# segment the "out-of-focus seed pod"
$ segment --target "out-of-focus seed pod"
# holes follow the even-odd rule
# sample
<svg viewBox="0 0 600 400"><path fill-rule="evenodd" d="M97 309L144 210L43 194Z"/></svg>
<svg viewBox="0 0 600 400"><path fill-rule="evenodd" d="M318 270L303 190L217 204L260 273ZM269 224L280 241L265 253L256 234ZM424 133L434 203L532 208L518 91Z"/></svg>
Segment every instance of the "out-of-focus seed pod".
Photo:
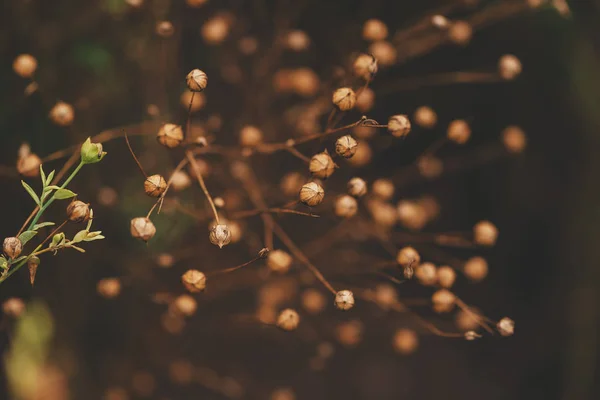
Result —
<svg viewBox="0 0 600 400"><path fill-rule="evenodd" d="M501 57L498 64L498 70L501 77L505 80L509 81L514 79L521 74L522 70L522 65L519 59L515 56L511 54L506 54Z"/></svg>
<svg viewBox="0 0 600 400"><path fill-rule="evenodd" d="M387 41L381 40L372 43L369 47L369 52L376 58L380 66L386 67L391 66L396 63L397 57L397 52L395 47L391 43Z"/></svg>
<svg viewBox="0 0 600 400"><path fill-rule="evenodd" d="M475 311L469 311L461 309L457 312L455 320L457 327L462 331L470 331L478 329L479 325L476 315Z"/></svg>
<svg viewBox="0 0 600 400"><path fill-rule="evenodd" d="M169 21L160 21L158 22L157 22L155 30L157 35L163 38L167 38L171 37L174 33L175 30L173 24Z"/></svg>
<svg viewBox="0 0 600 400"><path fill-rule="evenodd" d="M350 195L358 198L364 196L367 192L367 184L362 178L356 177L349 179L347 186L348 192Z"/></svg>
<svg viewBox="0 0 600 400"><path fill-rule="evenodd" d="M304 51L309 48L310 43L310 39L308 35L304 31L300 30L293 30L287 34L285 41L286 47L291 50L298 52Z"/></svg>
<svg viewBox="0 0 600 400"><path fill-rule="evenodd" d="M402 226L408 229L415 230L420 230L424 227L427 222L427 214L424 208L418 203L414 201L407 200L403 200L398 203L396 208L398 220Z"/></svg>
<svg viewBox="0 0 600 400"><path fill-rule="evenodd" d="M431 155L424 155L419 157L417 161L417 167L420 174L424 177L428 179L434 179L438 177L442 174L444 169L444 165L441 159L435 156Z"/></svg>
<svg viewBox="0 0 600 400"><path fill-rule="evenodd" d="M281 180L280 184L280 188L286 196L296 196L300 191L306 180L299 172L291 172L284 175Z"/></svg>
<svg viewBox="0 0 600 400"><path fill-rule="evenodd" d="M131 223L130 230L132 237L140 239L146 242L152 238L156 233L156 229L154 225L149 218L142 217L132 218Z"/></svg>
<svg viewBox="0 0 600 400"><path fill-rule="evenodd" d="M286 273L289 269L292 264L293 260L292 256L288 253L279 249L275 249L277 250L270 251L267 257L267 265L270 270L279 273Z"/></svg>
<svg viewBox="0 0 600 400"><path fill-rule="evenodd" d="M203 93L197 92L192 92L188 90L185 90L180 97L180 102L183 107L187 112L188 108L191 113L194 113L200 110L205 106L206 102L206 97ZM193 100L191 99L193 95ZM191 107L189 106L191 102Z"/></svg>
<svg viewBox="0 0 600 400"><path fill-rule="evenodd" d="M185 272L181 277L182 282L184 286L189 292L194 293L200 292L205 290L206 286L206 278L205 274L199 271L194 269L190 269Z"/></svg>
<svg viewBox="0 0 600 400"><path fill-rule="evenodd" d="M502 133L502 137L503 143L505 147L509 152L514 154L522 152L525 148L527 143L527 139L525 134L521 128L517 126L508 126Z"/></svg>
<svg viewBox="0 0 600 400"><path fill-rule="evenodd" d="M247 125L241 129L240 134L240 142L241 146L246 147L254 147L262 143L263 139L263 135L261 130L255 126Z"/></svg>
<svg viewBox="0 0 600 400"><path fill-rule="evenodd" d="M428 263L423 263L416 267L415 275L418 281L423 285L427 286L431 286L437 283L437 270L434 264L426 262Z"/></svg>
<svg viewBox="0 0 600 400"><path fill-rule="evenodd" d="M474 239L475 243L482 246L490 247L495 245L498 235L498 230L494 224L489 221L480 221L473 227Z"/></svg>
<svg viewBox="0 0 600 400"><path fill-rule="evenodd" d="M432 25L439 29L447 29L449 26L449 22L447 18L445 16L441 15L436 15L432 16L431 21Z"/></svg>
<svg viewBox="0 0 600 400"><path fill-rule="evenodd" d="M290 388L277 388L272 392L269 400L296 400L296 397L294 391Z"/></svg>
<svg viewBox="0 0 600 400"><path fill-rule="evenodd" d="M315 289L310 288L305 290L302 294L301 299L303 307L308 313L313 314L317 314L323 311L326 306L326 301L325 297L322 293Z"/></svg>
<svg viewBox="0 0 600 400"><path fill-rule="evenodd" d="M395 189L394 185L391 180L383 178L379 178L374 181L372 185L372 193L378 198L384 201L390 200L394 196Z"/></svg>
<svg viewBox="0 0 600 400"><path fill-rule="evenodd" d="M148 196L157 198L161 196L165 191L167 187L167 183L163 176L158 174L156 174L147 177L144 182L144 191Z"/></svg>
<svg viewBox="0 0 600 400"><path fill-rule="evenodd" d="M432 296L433 309L439 313L449 312L454 308L456 298L454 294L446 289L441 289L436 291Z"/></svg>
<svg viewBox="0 0 600 400"><path fill-rule="evenodd" d="M110 299L117 297L121 291L121 283L119 279L115 278L105 278L100 280L99 280L96 287L98 294L105 298Z"/></svg>
<svg viewBox="0 0 600 400"><path fill-rule="evenodd" d="M36 58L29 54L21 54L16 57L13 63L13 69L15 73L23 78L32 78L37 68L38 64Z"/></svg>
<svg viewBox="0 0 600 400"><path fill-rule="evenodd" d="M410 267L417 267L421 260L420 254L412 247L404 247L398 251L396 261L397 259L398 264L405 268Z"/></svg>
<svg viewBox="0 0 600 400"><path fill-rule="evenodd" d="M438 281L441 287L448 288L452 287L456 279L456 275L455 270L448 266L440 266L437 271Z"/></svg>
<svg viewBox="0 0 600 400"><path fill-rule="evenodd" d="M184 137L182 128L178 125L168 123L161 126L157 135L158 141L166 147L170 148L174 148L180 145Z"/></svg>
<svg viewBox="0 0 600 400"><path fill-rule="evenodd" d="M189 90L193 92L202 92L207 86L208 78L206 73L199 69L193 69L186 77L186 83Z"/></svg>
<svg viewBox="0 0 600 400"><path fill-rule="evenodd" d="M219 44L225 40L229 33L230 29L230 23L227 17L222 15L217 15L204 23L201 28L201 34L205 42L210 45L215 45Z"/></svg>
<svg viewBox="0 0 600 400"><path fill-rule="evenodd" d="M358 345L362 339L363 335L363 324L358 320L352 320L339 323L336 328L335 332L337 340L344 346L349 348L354 347Z"/></svg>
<svg viewBox="0 0 600 400"><path fill-rule="evenodd" d="M357 97L356 107L359 111L364 113L369 111L373 108L375 101L375 92L371 89L367 87L358 92Z"/></svg>
<svg viewBox="0 0 600 400"><path fill-rule="evenodd" d="M345 158L351 158L356 152L358 145L357 141L353 137L349 135L345 135L337 139L335 148L337 154Z"/></svg>
<svg viewBox="0 0 600 400"><path fill-rule="evenodd" d="M67 126L71 125L74 119L74 109L70 104L60 101L55 104L51 110L49 115L51 120L56 124L60 126Z"/></svg>
<svg viewBox="0 0 600 400"><path fill-rule="evenodd" d="M3 302L2 307L3 313L9 316L14 318L18 317L22 314L25 309L25 304L21 298L11 297Z"/></svg>
<svg viewBox="0 0 600 400"><path fill-rule="evenodd" d="M22 251L22 243L20 239L16 237L6 237L3 242L3 251L10 259L14 259L18 258Z"/></svg>
<svg viewBox="0 0 600 400"><path fill-rule="evenodd" d="M384 309L388 309L398 303L398 298L396 290L392 285L385 283L387 284L378 284L375 289L375 299L378 305Z"/></svg>
<svg viewBox="0 0 600 400"><path fill-rule="evenodd" d="M18 172L22 175L26 177L38 177L40 173L40 165L42 164L41 159L37 155L33 153L28 152L18 158L16 167Z"/></svg>
<svg viewBox="0 0 600 400"><path fill-rule="evenodd" d="M504 316L497 324L497 329L499 333L503 336L512 336L514 333L514 328L515 324L513 320L509 318L505 317Z"/></svg>
<svg viewBox="0 0 600 400"><path fill-rule="evenodd" d="M216 224L211 228L209 236L210 242L215 245L219 246L221 248L231 242L231 232L227 225L223 224Z"/></svg>
<svg viewBox="0 0 600 400"><path fill-rule="evenodd" d="M315 182L309 182L302 186L299 194L299 198L302 203L308 206L313 207L319 205L322 201L325 194L324 189L320 185Z"/></svg>
<svg viewBox="0 0 600 400"><path fill-rule="evenodd" d="M481 338L481 335L476 333L477 332L470 330L472 331L469 331L465 332L464 336L466 340L471 341Z"/></svg>
<svg viewBox="0 0 600 400"><path fill-rule="evenodd" d="M388 121L388 130L393 136L398 137L404 137L410 132L411 128L411 124L409 118L405 115L395 115L390 117Z"/></svg>
<svg viewBox="0 0 600 400"><path fill-rule="evenodd" d="M277 326L281 329L287 331L291 331L295 330L298 326L300 321L300 317L296 311L288 308L280 312L277 319Z"/></svg>
<svg viewBox="0 0 600 400"><path fill-rule="evenodd" d="M388 29L385 23L378 19L369 19L364 23L363 28L363 38L368 41L377 41L386 39L388 35Z"/></svg>
<svg viewBox="0 0 600 400"><path fill-rule="evenodd" d="M195 299L191 296L186 294L183 294L174 299L172 306L172 310L184 316L188 316L188 317L192 315L196 312L197 308L197 303Z"/></svg>
<svg viewBox="0 0 600 400"><path fill-rule="evenodd" d="M336 166L328 152L326 151L319 153L315 154L311 159L309 165L309 170L313 176L321 179L325 179L332 175L336 167Z"/></svg>
<svg viewBox="0 0 600 400"><path fill-rule="evenodd" d="M201 7L202 5L206 4L208 0L186 0L186 4L191 7Z"/></svg>
<svg viewBox="0 0 600 400"><path fill-rule="evenodd" d="M426 129L430 129L434 128L437 123L437 115L434 110L430 107L426 106L422 106L415 111L414 118L415 123L421 127Z"/></svg>
<svg viewBox="0 0 600 400"><path fill-rule="evenodd" d="M371 148L367 142L363 141L358 142L358 146L354 155L351 159L347 159L349 164L355 167L361 167L365 166L370 163L373 154Z"/></svg>
<svg viewBox="0 0 600 400"><path fill-rule="evenodd" d="M354 307L355 301L353 293L349 290L341 290L336 293L335 298L334 305L340 310L346 311Z"/></svg>
<svg viewBox="0 0 600 400"><path fill-rule="evenodd" d="M315 95L318 91L320 86L320 81L318 75L312 70L308 68L299 68L292 71L290 78L291 86L296 93L301 96L306 97L311 97Z"/></svg>
<svg viewBox="0 0 600 400"><path fill-rule="evenodd" d="M341 195L336 199L334 207L334 212L338 217L349 218L355 215L358 209L358 205L356 199L349 195Z"/></svg>
<svg viewBox="0 0 600 400"><path fill-rule="evenodd" d="M458 45L465 46L471 41L473 34L473 30L471 26L468 22L464 21L454 21L450 26L448 30L448 36L452 42Z"/></svg>
<svg viewBox="0 0 600 400"><path fill-rule="evenodd" d="M464 273L467 278L473 281L477 282L483 280L487 276L488 270L488 263L484 258L476 256L471 258L467 260L464 266Z"/></svg>
<svg viewBox="0 0 600 400"><path fill-rule="evenodd" d="M360 54L355 60L353 64L353 70L355 75L362 78L366 81L371 81L376 74L378 70L378 65L377 60L374 56L367 54Z"/></svg>
<svg viewBox="0 0 600 400"><path fill-rule="evenodd" d="M456 143L461 144L465 144L469 139L471 135L471 130L469 124L465 120L459 119L460 120L455 120L450 123L447 130L447 135L448 139Z"/></svg>
<svg viewBox="0 0 600 400"><path fill-rule="evenodd" d="M351 88L345 87L344 88L340 88L336 90L333 94L332 99L333 104L341 111L347 111L355 107L356 101L356 94Z"/></svg>
<svg viewBox="0 0 600 400"><path fill-rule="evenodd" d="M376 224L385 229L391 229L395 225L397 220L397 216L395 207L388 203L384 202L380 200L372 200L367 203L368 208L371 215Z"/></svg>
<svg viewBox="0 0 600 400"><path fill-rule="evenodd" d="M175 191L181 191L187 188L192 184L191 180L189 176L186 172L182 171L176 171L171 177L171 188Z"/></svg>
<svg viewBox="0 0 600 400"><path fill-rule="evenodd" d="M413 353L417 349L419 342L418 336L414 330L408 329L403 328L396 331L393 338L393 346L396 351L401 354L407 355Z"/></svg>

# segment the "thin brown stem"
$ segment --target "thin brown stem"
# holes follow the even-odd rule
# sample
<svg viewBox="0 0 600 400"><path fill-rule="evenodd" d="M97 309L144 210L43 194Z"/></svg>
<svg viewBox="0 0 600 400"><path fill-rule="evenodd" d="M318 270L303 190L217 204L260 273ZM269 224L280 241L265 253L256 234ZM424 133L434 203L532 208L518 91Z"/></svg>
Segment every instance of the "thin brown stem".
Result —
<svg viewBox="0 0 600 400"><path fill-rule="evenodd" d="M262 257L258 256L253 259L247 262L240 265L220 270L212 271L206 273L206 276L209 277L218 275L232 272L247 266L257 261Z"/></svg>
<svg viewBox="0 0 600 400"><path fill-rule="evenodd" d="M264 213L284 213L293 214L311 217L316 218L320 217L319 215L285 208L271 208L267 209L258 209L242 211L237 212L231 215L231 219L239 219L258 215Z"/></svg>
<svg viewBox="0 0 600 400"><path fill-rule="evenodd" d="M148 176L144 170L141 164L135 154L130 144L127 133L124 131L123 130L124 137L129 150L133 158L144 177L147 178Z"/></svg>
<svg viewBox="0 0 600 400"><path fill-rule="evenodd" d="M212 198L206 186L203 178L201 174L200 168L195 159L192 153L188 150L186 152L186 156L191 165L195 172L198 182L202 189L212 209L217 224L220 224L220 219L216 207Z"/></svg>

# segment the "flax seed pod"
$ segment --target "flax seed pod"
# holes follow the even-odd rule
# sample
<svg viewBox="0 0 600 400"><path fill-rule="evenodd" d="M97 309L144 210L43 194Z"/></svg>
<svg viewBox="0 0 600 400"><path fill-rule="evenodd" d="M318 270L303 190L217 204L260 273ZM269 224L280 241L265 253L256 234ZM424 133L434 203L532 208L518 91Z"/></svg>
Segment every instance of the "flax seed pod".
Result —
<svg viewBox="0 0 600 400"><path fill-rule="evenodd" d="M426 129L430 129L434 128L437 123L437 115L434 110L430 107L426 106L422 106L415 111L414 118L415 123L421 127Z"/></svg>
<svg viewBox="0 0 600 400"><path fill-rule="evenodd" d="M512 336L514 333L514 328L515 324L513 320L509 318L505 317L504 316L497 324L497 329L499 333L503 336Z"/></svg>
<svg viewBox="0 0 600 400"><path fill-rule="evenodd" d="M197 293L205 290L206 286L206 278L205 274L199 271L194 269L190 269L184 273L181 277L182 282L184 286L189 292L193 293Z"/></svg>
<svg viewBox="0 0 600 400"><path fill-rule="evenodd" d="M165 179L159 174L148 176L144 182L144 191L148 196L157 198L161 196L165 191L167 187L167 183Z"/></svg>
<svg viewBox="0 0 600 400"><path fill-rule="evenodd" d="M309 165L309 169L313 176L321 179L325 179L332 175L334 171L336 166L328 152L326 151L319 153L315 154L311 159Z"/></svg>
<svg viewBox="0 0 600 400"><path fill-rule="evenodd" d="M206 73L199 69L193 69L186 77L186 83L189 90L193 92L201 92L207 87L208 79Z"/></svg>
<svg viewBox="0 0 600 400"><path fill-rule="evenodd" d="M438 29L447 29L449 26L449 22L447 18L445 16L441 15L433 15L431 21L432 25Z"/></svg>
<svg viewBox="0 0 600 400"><path fill-rule="evenodd" d="M353 71L355 75L367 81L371 81L376 74L378 70L378 65L377 60L374 56L367 54L360 54L355 60L353 64Z"/></svg>
<svg viewBox="0 0 600 400"><path fill-rule="evenodd" d="M515 56L511 54L506 54L501 57L498 63L498 70L500 75L503 79L508 81L513 80L521 74L522 70L522 65L519 59Z"/></svg>
<svg viewBox="0 0 600 400"><path fill-rule="evenodd" d="M3 252L7 255L9 259L14 259L18 258L22 251L23 246L21 240L16 237L9 237L4 239L3 244Z"/></svg>
<svg viewBox="0 0 600 400"><path fill-rule="evenodd" d="M276 249L269 252L266 263L270 270L274 272L281 273L286 273L290 268L292 264L293 260L292 256L288 253L280 249Z"/></svg>
<svg viewBox="0 0 600 400"><path fill-rule="evenodd" d="M240 132L240 145L244 147L254 147L262 143L263 139L263 134L261 130L254 126L248 125L244 126Z"/></svg>
<svg viewBox="0 0 600 400"><path fill-rule="evenodd" d="M74 109L70 104L60 101L55 104L51 110L49 115L51 120L56 124L60 126L67 126L71 125L74 119Z"/></svg>
<svg viewBox="0 0 600 400"><path fill-rule="evenodd" d="M287 331L291 331L296 330L298 326L300 321L300 317L296 311L288 308L281 311L277 318L277 326L281 329Z"/></svg>
<svg viewBox="0 0 600 400"><path fill-rule="evenodd" d="M356 177L350 179L347 185L348 192L350 195L358 198L364 196L367 192L367 184L362 178Z"/></svg>
<svg viewBox="0 0 600 400"><path fill-rule="evenodd" d="M440 266L437 270L438 281L441 287L449 289L448 288L452 287L456 279L456 275L455 270L448 266Z"/></svg>
<svg viewBox="0 0 600 400"><path fill-rule="evenodd" d="M121 284L119 279L115 278L105 278L98 281L97 286L97 292L103 297L109 299L117 297L120 293L121 289Z"/></svg>
<svg viewBox="0 0 600 400"><path fill-rule="evenodd" d="M479 326L478 321L473 314L477 314L476 310L467 311L462 309L457 312L455 319L456 326L462 331L470 331L477 330Z"/></svg>
<svg viewBox="0 0 600 400"><path fill-rule="evenodd" d="M315 289L310 288L303 291L301 300L303 308L309 313L314 315L318 314L323 311L326 306L326 299L322 293Z"/></svg>
<svg viewBox="0 0 600 400"><path fill-rule="evenodd" d="M346 111L350 110L355 107L356 101L356 94L351 88L345 87L344 88L340 88L336 90L333 94L332 99L333 104L341 111Z"/></svg>
<svg viewBox="0 0 600 400"><path fill-rule="evenodd" d="M87 222L91 217L92 212L88 204L78 200L73 200L75 201L70 202L66 209L66 212L68 220L75 223Z"/></svg>
<svg viewBox="0 0 600 400"><path fill-rule="evenodd" d="M405 268L414 267L418 266L421 260L420 254L412 247L408 246L403 248L398 251L396 260L398 264Z"/></svg>
<svg viewBox="0 0 600 400"><path fill-rule="evenodd" d="M390 117L388 121L388 130L393 136L398 137L402 137L407 136L411 129L411 124L409 118L405 115L395 115Z"/></svg>
<svg viewBox="0 0 600 400"><path fill-rule="evenodd" d="M299 198L302 203L308 206L313 207L319 205L322 201L324 197L325 193L323 189L320 185L315 182L309 182L302 186L299 194Z"/></svg>
<svg viewBox="0 0 600 400"><path fill-rule="evenodd" d="M29 153L23 156L19 156L17 163L17 171L22 175L26 177L38 177L40 173L40 166L42 163L40 157L33 153Z"/></svg>
<svg viewBox="0 0 600 400"><path fill-rule="evenodd" d="M21 298L12 297L5 300L2 304L2 309L3 313L10 317L14 318L18 317L22 314L25 309L25 304Z"/></svg>
<svg viewBox="0 0 600 400"><path fill-rule="evenodd" d="M498 230L494 224L489 221L480 221L473 227L474 239L475 243L482 246L490 247L495 245L498 235Z"/></svg>
<svg viewBox="0 0 600 400"><path fill-rule="evenodd" d="M363 38L368 41L377 41L386 39L388 35L388 29L385 23L378 19L369 19L364 23L363 28Z"/></svg>
<svg viewBox="0 0 600 400"><path fill-rule="evenodd" d="M365 113L369 111L373 108L375 101L375 92L371 89L367 87L360 91L357 95L356 107L358 111Z"/></svg>
<svg viewBox="0 0 600 400"><path fill-rule="evenodd" d="M419 342L416 332L410 329L398 329L395 333L393 339L393 346L396 351L401 354L407 355L413 353L417 349Z"/></svg>
<svg viewBox="0 0 600 400"><path fill-rule="evenodd" d="M472 281L477 282L483 280L487 276L488 272L488 264L486 260L481 257L475 256L466 261L463 271L466 277Z"/></svg>
<svg viewBox="0 0 600 400"><path fill-rule="evenodd" d="M471 41L473 33L473 29L469 23L465 21L454 21L450 26L448 32L448 36L452 42L458 45L465 46Z"/></svg>
<svg viewBox="0 0 600 400"><path fill-rule="evenodd" d="M146 242L152 238L156 234L156 229L154 225L149 218L139 217L131 220L130 229L131 234L133 238L138 238Z"/></svg>
<svg viewBox="0 0 600 400"><path fill-rule="evenodd" d="M349 158L353 157L357 150L358 143L353 137L349 135L345 135L337 139L335 147L337 154L345 158Z"/></svg>
<svg viewBox="0 0 600 400"><path fill-rule="evenodd" d="M175 191L181 191L191 186L191 180L189 176L186 172L182 171L177 171L173 173L170 179L171 181L171 188Z"/></svg>
<svg viewBox="0 0 600 400"><path fill-rule="evenodd" d="M178 146L182 143L184 137L182 128L178 125L168 123L161 126L157 135L158 142L166 147L170 148L174 148Z"/></svg>
<svg viewBox="0 0 600 400"><path fill-rule="evenodd" d="M437 282L437 270L434 264L428 262L420 264L416 269L415 275L417 279L422 285L427 286L434 286Z"/></svg>
<svg viewBox="0 0 600 400"><path fill-rule="evenodd" d="M231 232L227 225L223 224L216 224L210 229L209 238L211 243L218 246L221 248L230 243L232 237Z"/></svg>
<svg viewBox="0 0 600 400"><path fill-rule="evenodd" d="M334 207L334 212L338 217L349 218L355 215L358 209L358 204L354 197L347 195L341 195L336 199Z"/></svg>
<svg viewBox="0 0 600 400"><path fill-rule="evenodd" d="M502 137L503 143L508 152L515 154L522 152L525 148L527 143L527 139L525 134L521 128L517 126L509 126L502 131Z"/></svg>
<svg viewBox="0 0 600 400"><path fill-rule="evenodd" d="M340 310L346 311L350 309L354 306L355 302L353 294L350 290L341 290L336 293L334 303L336 307Z"/></svg>
<svg viewBox="0 0 600 400"><path fill-rule="evenodd" d="M13 69L15 73L23 78L32 78L37 68L37 62L36 58L29 54L21 54L16 57L13 63Z"/></svg>
<svg viewBox="0 0 600 400"><path fill-rule="evenodd" d="M456 298L454 294L446 289L440 289L433 294L432 297L433 308L435 312L442 313L449 312L454 308Z"/></svg>
<svg viewBox="0 0 600 400"><path fill-rule="evenodd" d="M468 123L464 120L460 119L459 120L455 120L450 123L447 130L447 135L448 139L456 143L461 144L465 144L469 139L471 135L471 130Z"/></svg>

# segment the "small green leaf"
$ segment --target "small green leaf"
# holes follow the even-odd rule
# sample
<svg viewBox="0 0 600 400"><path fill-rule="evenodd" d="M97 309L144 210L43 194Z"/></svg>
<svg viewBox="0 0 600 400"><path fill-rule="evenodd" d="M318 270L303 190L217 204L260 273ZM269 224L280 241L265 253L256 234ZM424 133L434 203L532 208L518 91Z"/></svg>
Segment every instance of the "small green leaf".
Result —
<svg viewBox="0 0 600 400"><path fill-rule="evenodd" d="M0 269L6 269L8 267L8 263L6 259L4 256L0 256Z"/></svg>
<svg viewBox="0 0 600 400"><path fill-rule="evenodd" d="M29 231L25 231L18 237L22 244L23 245L24 245L35 236L38 232L34 230L27 230Z"/></svg>
<svg viewBox="0 0 600 400"><path fill-rule="evenodd" d="M77 195L73 192L67 189L61 188L63 189L58 189L54 195L54 198L58 200L71 198Z"/></svg>
<svg viewBox="0 0 600 400"><path fill-rule="evenodd" d="M86 239L88 232L87 230L81 230L75 235L72 241L72 243L78 243Z"/></svg>
<svg viewBox="0 0 600 400"><path fill-rule="evenodd" d="M50 244L49 243L49 248L52 248L63 245L65 243L66 239L65 234L61 232L54 235Z"/></svg>
<svg viewBox="0 0 600 400"><path fill-rule="evenodd" d="M22 181L21 181L23 186L29 194L33 199L37 205L40 205L40 200L39 198L32 188L26 182Z"/></svg>
<svg viewBox="0 0 600 400"><path fill-rule="evenodd" d="M45 193L46 192L48 192L52 190L56 190L60 189L60 187L55 185L51 185L44 188Z"/></svg>
<svg viewBox="0 0 600 400"><path fill-rule="evenodd" d="M55 170L52 170L48 176L46 180L45 185L46 186L50 185L53 179L55 174Z"/></svg>
<svg viewBox="0 0 600 400"><path fill-rule="evenodd" d="M56 224L53 222L44 222L42 223L37 224L31 229L33 230L37 230L43 227L50 226L52 226Z"/></svg>
<svg viewBox="0 0 600 400"><path fill-rule="evenodd" d="M46 177L45 173L43 169L43 165L41 163L40 166L40 175L42 183L42 187L45 187L46 185Z"/></svg>
<svg viewBox="0 0 600 400"><path fill-rule="evenodd" d="M105 239L106 238L102 235L98 235L93 237L88 237L85 239L83 240L86 242L90 242L92 241Z"/></svg>

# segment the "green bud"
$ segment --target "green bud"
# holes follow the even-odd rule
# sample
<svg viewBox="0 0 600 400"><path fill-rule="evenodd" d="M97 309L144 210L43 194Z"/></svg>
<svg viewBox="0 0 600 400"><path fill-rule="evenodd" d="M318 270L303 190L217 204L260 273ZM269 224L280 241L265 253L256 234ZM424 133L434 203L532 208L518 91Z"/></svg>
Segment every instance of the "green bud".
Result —
<svg viewBox="0 0 600 400"><path fill-rule="evenodd" d="M102 160L106 154L103 150L102 144L98 143L92 143L89 137L83 144L81 148L81 161L85 164L89 164L96 163Z"/></svg>
<svg viewBox="0 0 600 400"><path fill-rule="evenodd" d="M64 244L65 240L66 242L66 237L64 233L61 232L61 233L56 234L53 236L51 244L48 246L51 248Z"/></svg>

